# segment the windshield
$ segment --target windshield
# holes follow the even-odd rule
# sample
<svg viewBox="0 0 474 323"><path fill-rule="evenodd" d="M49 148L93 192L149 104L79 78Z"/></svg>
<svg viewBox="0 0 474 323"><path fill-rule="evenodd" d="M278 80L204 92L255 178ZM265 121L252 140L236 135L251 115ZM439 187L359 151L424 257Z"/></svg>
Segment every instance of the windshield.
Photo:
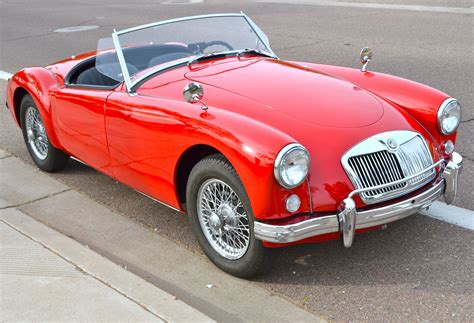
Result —
<svg viewBox="0 0 474 323"><path fill-rule="evenodd" d="M103 74L118 81L125 81L128 89L145 77L161 69L180 64L185 64L204 55L211 55L219 53L237 53L244 50L253 50L274 55L269 46L268 39L254 23L245 14L224 14L220 15L199 16L178 19L150 24L113 33L112 38L101 39L98 44L98 55L96 61L96 67Z"/></svg>

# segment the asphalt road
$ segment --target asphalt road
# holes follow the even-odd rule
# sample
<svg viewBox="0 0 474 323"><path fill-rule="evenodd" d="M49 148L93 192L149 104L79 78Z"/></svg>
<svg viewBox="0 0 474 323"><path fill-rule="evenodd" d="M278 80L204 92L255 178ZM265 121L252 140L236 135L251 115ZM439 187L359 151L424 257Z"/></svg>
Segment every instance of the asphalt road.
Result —
<svg viewBox="0 0 474 323"><path fill-rule="evenodd" d="M464 109L456 148L465 158L465 167L460 186L460 196L455 205L474 210L474 66L472 59L474 52L473 15L469 14L328 6L225 1L207 1L195 4L162 4L158 1L142 0L124 3L108 0L98 2L93 0L59 1L2 0L0 4L0 70L12 72L26 66L42 66L71 55L94 49L98 38L108 36L113 28L119 29L148 22L182 16L206 13L244 11L262 27L270 38L274 50L281 58L356 67L359 49L368 45L374 49L374 59L370 69L412 79L440 89L459 99ZM418 215L388 226L387 230L358 236L352 249L344 249L339 242L285 248L275 251L272 272L267 276L256 279L255 283L279 294L315 313L337 320L362 319L383 319L474 320L472 231ZM200 253L185 217L159 205L93 170L72 161L64 172L51 175L114 210L131 218L195 252ZM14 126L9 114L3 108L0 113L0 147L31 163L19 131ZM459 7L466 8L473 4L468 1L428 0L413 1L385 1L376 2ZM75 33L53 33L54 29L77 25L99 25L98 29ZM4 102L5 83L0 81L0 102Z"/></svg>

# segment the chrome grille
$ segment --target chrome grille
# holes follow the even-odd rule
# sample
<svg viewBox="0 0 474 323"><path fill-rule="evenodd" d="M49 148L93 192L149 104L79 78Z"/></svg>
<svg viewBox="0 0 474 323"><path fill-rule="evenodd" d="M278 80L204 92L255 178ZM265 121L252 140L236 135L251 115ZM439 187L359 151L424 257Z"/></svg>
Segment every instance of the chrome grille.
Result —
<svg viewBox="0 0 474 323"><path fill-rule="evenodd" d="M402 180L407 177L421 172L433 164L431 155L423 138L418 133L407 131L394 131L380 134L363 141L347 152L343 157L342 162L356 189L364 189L391 183ZM360 193L362 200L368 204L382 201L397 197L417 189L434 178L436 171L431 169L412 179L386 187L370 190ZM399 144L394 150L386 143L390 140L395 141Z"/></svg>
<svg viewBox="0 0 474 323"><path fill-rule="evenodd" d="M404 178L402 170L394 154L390 153L386 150L360 156L351 157L349 160L349 164L356 173L360 180L361 184L359 188L366 188L390 183ZM401 183L384 188L372 190L364 193L362 193L369 197L389 192L395 190L403 188L406 183Z"/></svg>
<svg viewBox="0 0 474 323"><path fill-rule="evenodd" d="M424 142L418 135L411 140L401 145L398 154L400 161L400 165L404 168L403 173L407 176L416 174L420 172L424 169L430 166L433 162L430 154L426 147ZM436 171L432 170L431 172L427 172L408 181L411 184L415 184L431 176Z"/></svg>

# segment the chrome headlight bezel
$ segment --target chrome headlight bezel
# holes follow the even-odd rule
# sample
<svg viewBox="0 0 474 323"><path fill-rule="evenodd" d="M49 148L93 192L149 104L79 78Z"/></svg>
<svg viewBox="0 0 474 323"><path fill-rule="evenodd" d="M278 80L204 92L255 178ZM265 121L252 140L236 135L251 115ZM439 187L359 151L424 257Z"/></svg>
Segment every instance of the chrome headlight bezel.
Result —
<svg viewBox="0 0 474 323"><path fill-rule="evenodd" d="M309 154L305 147L300 144L296 143L292 143L287 145L281 149L276 158L274 164L274 176L277 181L281 186L285 188L290 189L294 188L302 184L306 179L309 173L311 159ZM291 154L298 151L302 152L306 155L307 159L307 166L306 173L301 178L298 182L292 183L288 183L284 178L286 177L282 175L282 163L285 159L287 157Z"/></svg>
<svg viewBox="0 0 474 323"><path fill-rule="evenodd" d="M454 133L458 128L461 120L461 115L462 111L461 106L457 100L453 98L448 98L441 104L438 110L437 115L437 123L438 129L442 134L446 135L450 135ZM458 118L456 126L452 129L450 130L445 128L444 122L446 119L446 114L449 110L447 109L459 109L459 118Z"/></svg>

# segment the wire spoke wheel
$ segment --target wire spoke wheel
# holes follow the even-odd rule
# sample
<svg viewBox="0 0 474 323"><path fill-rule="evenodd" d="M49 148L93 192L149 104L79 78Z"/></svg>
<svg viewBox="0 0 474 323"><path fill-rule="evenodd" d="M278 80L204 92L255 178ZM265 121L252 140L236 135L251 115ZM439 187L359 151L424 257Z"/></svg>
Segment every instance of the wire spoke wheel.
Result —
<svg viewBox="0 0 474 323"><path fill-rule="evenodd" d="M25 120L25 124L27 139L28 143L36 157L41 160L45 160L47 158L49 146L49 141L47 137L43 122L39 113L37 109L33 107L28 107L26 111Z"/></svg>
<svg viewBox="0 0 474 323"><path fill-rule="evenodd" d="M214 250L227 259L235 260L243 257L248 249L250 242L250 230L249 219L244 207L239 197L231 187L221 180L213 178L205 181L201 186L198 192L197 201L197 211L200 225L205 237Z"/></svg>

